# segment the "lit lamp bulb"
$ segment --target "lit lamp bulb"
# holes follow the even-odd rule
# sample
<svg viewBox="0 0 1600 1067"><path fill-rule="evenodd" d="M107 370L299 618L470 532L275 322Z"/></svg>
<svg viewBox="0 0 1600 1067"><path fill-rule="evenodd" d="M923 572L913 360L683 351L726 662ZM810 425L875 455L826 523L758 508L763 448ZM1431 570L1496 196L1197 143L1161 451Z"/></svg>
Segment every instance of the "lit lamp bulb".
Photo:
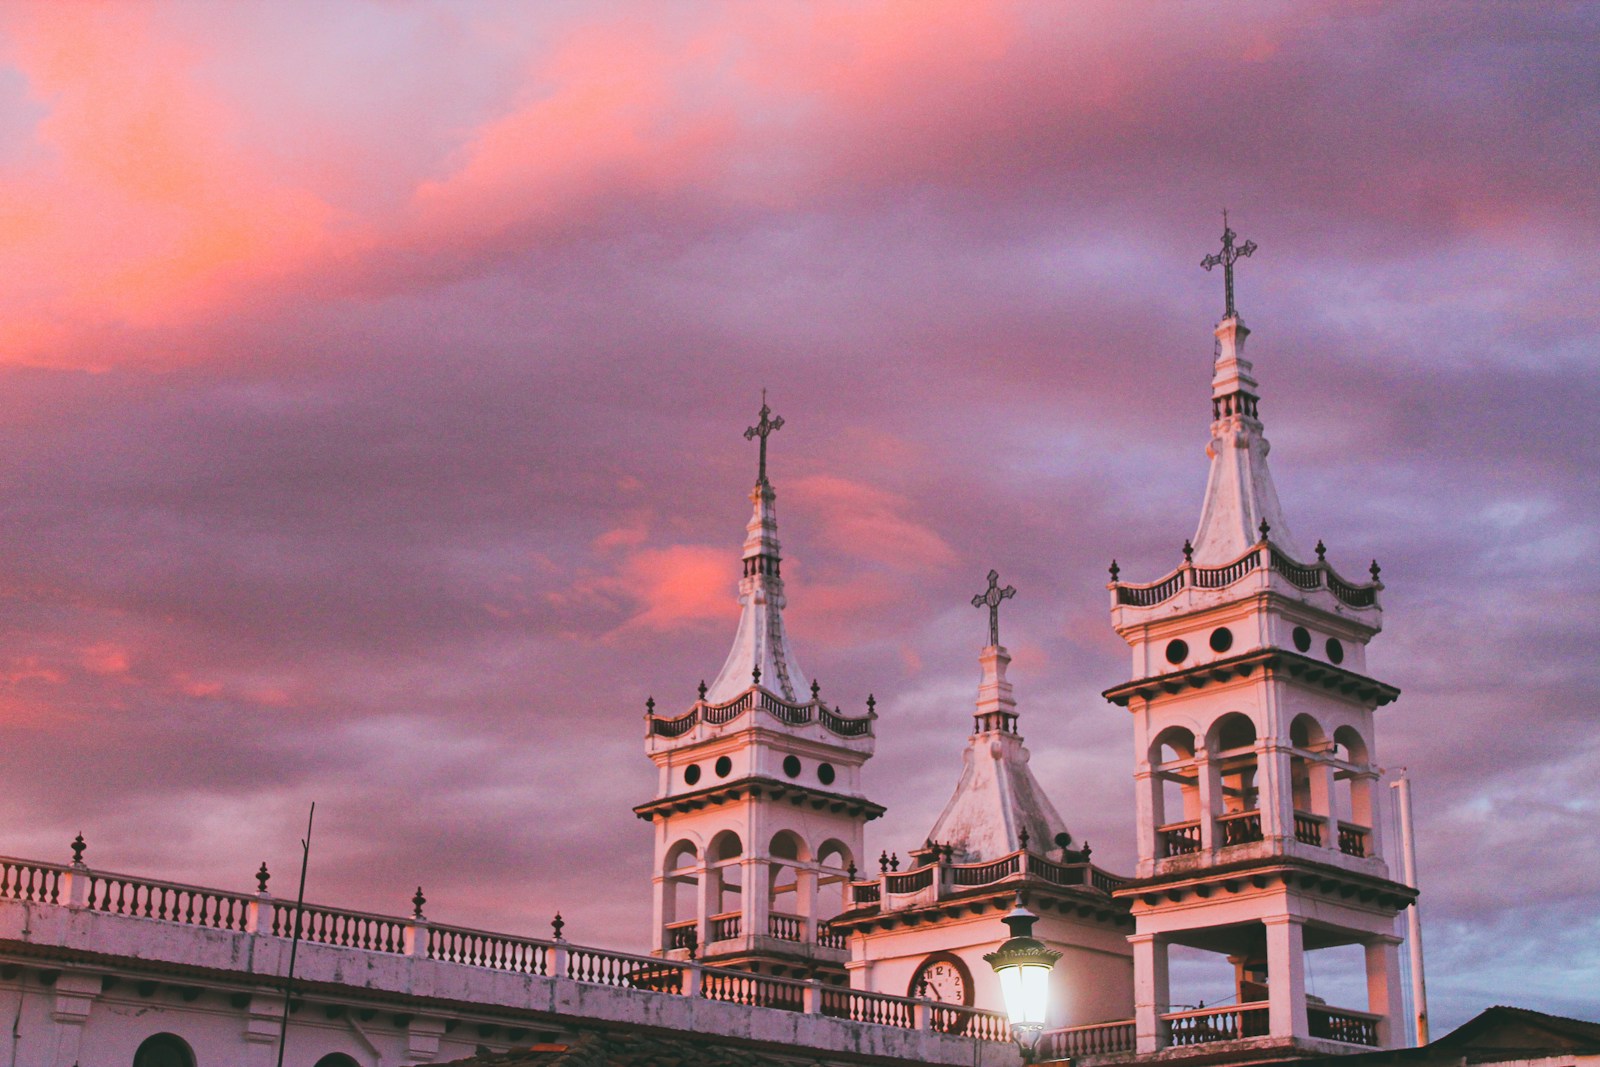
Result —
<svg viewBox="0 0 1600 1067"><path fill-rule="evenodd" d="M1025 909L1019 900L1017 906L1003 919L1013 936L997 950L982 957L993 968L999 980L1014 1039L1021 1049L1025 1062L1031 1062L1046 1020L1050 971L1062 953L1050 949L1030 934L1037 916Z"/></svg>

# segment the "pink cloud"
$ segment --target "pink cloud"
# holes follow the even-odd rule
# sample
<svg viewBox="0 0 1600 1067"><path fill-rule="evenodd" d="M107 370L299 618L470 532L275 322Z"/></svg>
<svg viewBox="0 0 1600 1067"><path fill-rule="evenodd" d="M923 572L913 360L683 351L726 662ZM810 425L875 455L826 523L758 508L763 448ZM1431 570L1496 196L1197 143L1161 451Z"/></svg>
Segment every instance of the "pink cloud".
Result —
<svg viewBox="0 0 1600 1067"><path fill-rule="evenodd" d="M820 527L820 538L836 551L898 570L932 570L950 565L957 558L952 548L933 528L911 516L912 505L905 497L874 486L833 475L813 475L795 481L792 494L804 501L808 520Z"/></svg>

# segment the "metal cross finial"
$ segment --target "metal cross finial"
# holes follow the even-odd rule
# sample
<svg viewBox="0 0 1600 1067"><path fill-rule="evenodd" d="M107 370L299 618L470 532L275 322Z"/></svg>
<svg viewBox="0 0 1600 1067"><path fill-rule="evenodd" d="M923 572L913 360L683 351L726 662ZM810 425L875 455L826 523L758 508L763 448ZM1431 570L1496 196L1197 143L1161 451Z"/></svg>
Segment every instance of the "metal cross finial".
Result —
<svg viewBox="0 0 1600 1067"><path fill-rule="evenodd" d="M992 570L987 574L988 586L986 591L972 597L973 607L988 607L990 615L990 646L996 646L1000 644L998 636L998 611L1001 601L1015 596L1016 591L1014 587L1008 585L1002 589L998 587L998 571Z"/></svg>
<svg viewBox="0 0 1600 1067"><path fill-rule="evenodd" d="M1252 241L1248 240L1235 248L1234 241L1237 236L1228 225L1226 209L1223 209L1224 229L1222 236L1222 249L1220 253L1209 255L1203 259L1201 266L1208 271L1219 265L1223 266L1225 273L1225 290L1226 304L1224 318L1237 317L1234 295L1234 265L1238 259L1251 256L1258 246Z"/></svg>
<svg viewBox="0 0 1600 1067"><path fill-rule="evenodd" d="M770 419L771 411L766 402L766 389L762 390L762 404L757 425L747 428L744 435L747 440L760 437L758 485L767 485L768 481L766 472L767 440L770 434L782 428L785 420L780 416Z"/></svg>

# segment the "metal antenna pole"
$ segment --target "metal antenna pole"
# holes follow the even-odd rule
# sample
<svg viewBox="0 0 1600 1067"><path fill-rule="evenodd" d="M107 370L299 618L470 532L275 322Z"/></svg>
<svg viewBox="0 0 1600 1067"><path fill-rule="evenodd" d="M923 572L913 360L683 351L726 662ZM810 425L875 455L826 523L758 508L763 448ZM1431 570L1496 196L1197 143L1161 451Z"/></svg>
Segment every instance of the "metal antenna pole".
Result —
<svg viewBox="0 0 1600 1067"><path fill-rule="evenodd" d="M1429 1044L1429 1023L1423 963L1423 955L1419 906L1414 902L1408 911L1408 945L1410 958L1412 994L1417 1047ZM1410 781L1405 768L1401 768L1398 779L1390 783L1397 793L1399 822L1402 840L1402 856L1406 883L1414 890L1419 888L1418 882L1412 810Z"/></svg>
<svg viewBox="0 0 1600 1067"><path fill-rule="evenodd" d="M315 802L311 802L306 835L302 840L303 857L297 899L294 913L290 960L284 987L284 998L277 1057L277 1067L283 1066L298 945L300 939L301 921L309 856L309 848L315 811Z"/></svg>

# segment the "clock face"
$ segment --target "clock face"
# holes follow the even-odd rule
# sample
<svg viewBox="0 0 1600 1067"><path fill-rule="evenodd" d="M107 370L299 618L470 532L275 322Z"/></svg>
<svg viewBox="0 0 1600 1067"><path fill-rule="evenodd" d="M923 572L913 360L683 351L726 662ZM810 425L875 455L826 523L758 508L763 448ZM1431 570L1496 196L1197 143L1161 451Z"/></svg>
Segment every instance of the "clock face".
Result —
<svg viewBox="0 0 1600 1067"><path fill-rule="evenodd" d="M939 954L926 959L916 972L913 980L911 994L916 996L924 982L927 987L927 996L936 1001L961 1005L971 1005L971 984L965 965L957 958L948 954Z"/></svg>

